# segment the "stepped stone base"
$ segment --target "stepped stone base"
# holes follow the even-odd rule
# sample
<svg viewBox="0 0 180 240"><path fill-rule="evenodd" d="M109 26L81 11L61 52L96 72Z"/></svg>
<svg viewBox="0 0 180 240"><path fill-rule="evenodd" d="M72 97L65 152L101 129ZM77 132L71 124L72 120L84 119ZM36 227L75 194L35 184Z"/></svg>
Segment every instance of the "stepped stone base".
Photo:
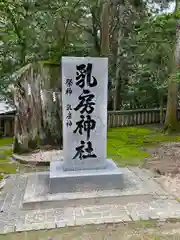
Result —
<svg viewBox="0 0 180 240"><path fill-rule="evenodd" d="M88 185L88 189L99 190L101 190L122 189L124 185L123 182L123 175L121 169L117 167L115 163L111 160L106 160L105 164L106 168L104 169L88 170L68 171L64 171L62 162L58 161L51 162L50 167L50 178L49 187L50 193L54 194L55 193L64 193L81 191L83 192Z"/></svg>
<svg viewBox="0 0 180 240"><path fill-rule="evenodd" d="M160 187L151 180L147 178L143 179L128 169L126 168L122 168L121 171L123 178L123 188L115 189L114 188L106 190L97 187L97 185L94 185L87 182L83 184L76 182L76 192L61 192L52 194L50 190L50 181L49 172L44 172L28 175L27 180L24 196L22 204L23 209L34 209L57 208L73 207L82 206L93 205L116 204L127 204L127 202L131 202L148 201L153 199L155 195L163 195L165 194ZM61 185L61 181L59 179L59 185ZM142 171L139 172L142 173Z"/></svg>
<svg viewBox="0 0 180 240"><path fill-rule="evenodd" d="M0 197L0 234L25 231L45 229L52 229L70 226L80 226L80 228L85 225L115 223L122 224L139 220L159 220L157 221L174 220L180 218L180 204L175 199L162 189L160 185L153 178L152 173L146 170L132 167L134 168L121 168L124 179L124 189L97 191L87 189L83 192L67 193L49 194L49 172L35 173L29 173L21 175L11 175L6 180L6 184ZM96 228L99 229L98 225Z"/></svg>

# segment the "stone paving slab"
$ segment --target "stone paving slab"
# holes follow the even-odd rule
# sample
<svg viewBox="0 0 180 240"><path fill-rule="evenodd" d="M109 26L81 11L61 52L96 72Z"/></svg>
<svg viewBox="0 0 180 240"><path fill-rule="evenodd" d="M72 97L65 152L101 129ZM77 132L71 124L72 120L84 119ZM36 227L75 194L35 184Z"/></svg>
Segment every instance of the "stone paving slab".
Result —
<svg viewBox="0 0 180 240"><path fill-rule="evenodd" d="M0 212L0 234L17 231L22 231L57 228L61 227L91 224L96 224L124 222L130 222L138 220L142 220L155 219L163 221L170 218L180 218L180 203L167 194L164 194L164 192L158 184L144 172L144 176L142 178L141 172L134 168L132 169L123 169L124 172L129 173L130 178L134 178L133 182L141 182L141 186L147 189L153 194L153 198L144 200L143 196L134 202L127 201L122 204L118 204L117 202L112 202L109 204L97 205L84 205L73 207L65 207L57 208L53 207L45 209L41 209L27 210L23 209L23 198L29 176L34 176L34 174L13 175L8 179L4 189L0 194L1 211ZM157 186L160 189L159 195L156 194L156 189L152 189ZM147 178L149 186L147 186ZM132 195L128 197L132 198Z"/></svg>
<svg viewBox="0 0 180 240"><path fill-rule="evenodd" d="M151 172L146 169L141 169L137 167L129 167L129 171L130 170L144 183L144 186L152 191L152 193L153 193L159 196L160 195L169 195L166 191L165 192L162 188L153 178L152 172Z"/></svg>
<svg viewBox="0 0 180 240"><path fill-rule="evenodd" d="M168 196L168 194L162 189L158 183L157 183L144 172L140 169L138 173L138 169L134 168L133 171L123 167L122 171L124 178L124 189L117 189L107 190L97 189L96 186L92 186L90 183L79 186L79 184L77 181L76 188L77 192L70 193L66 193L50 194L49 185L49 173L47 172L38 173L29 175L23 201L23 206L27 209L50 207L60 207L67 206L65 207L84 205L90 204L93 205L98 204L119 203L124 204L128 201L139 201L142 197L145 201L151 199L156 195L161 196ZM142 171L142 176L140 175ZM130 198L129 196L134 196Z"/></svg>
<svg viewBox="0 0 180 240"><path fill-rule="evenodd" d="M129 205L125 206L119 205L108 205L100 206L97 210L97 206L86 207L82 208L78 208L56 209L56 210L60 211L62 215L59 215L59 213L55 213L54 209L41 211L42 212L26 212L25 219L24 223L16 222L15 225L15 231L23 231L45 229L49 229L59 227L73 226L77 225L96 224L109 223L124 222L128 222L140 220L147 220L151 219L164 220L168 218L180 217L180 214L175 214L168 209L168 211L163 211L166 209L167 201L165 203L157 207L152 210L150 209L143 209L143 204L139 203L135 203L134 205ZM153 205L153 202L149 202L148 205ZM175 203L171 202L169 204L173 205ZM180 206L178 206L178 213L180 209Z"/></svg>

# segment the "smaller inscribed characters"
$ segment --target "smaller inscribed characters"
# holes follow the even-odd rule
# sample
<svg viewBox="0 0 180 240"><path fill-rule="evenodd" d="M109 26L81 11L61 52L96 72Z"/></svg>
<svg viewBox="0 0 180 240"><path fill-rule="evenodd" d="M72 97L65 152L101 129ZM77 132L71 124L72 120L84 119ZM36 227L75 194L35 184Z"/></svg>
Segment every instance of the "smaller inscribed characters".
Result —
<svg viewBox="0 0 180 240"><path fill-rule="evenodd" d="M72 106L69 104L67 104L66 108L67 112L66 119L66 125L67 127L71 127L72 125Z"/></svg>
<svg viewBox="0 0 180 240"><path fill-rule="evenodd" d="M67 104L66 109L67 113L66 120L66 125L67 127L71 127L72 125L72 106L69 104ZM71 78L67 78L65 81L66 89L65 93L66 95L70 95L72 94L72 90L73 80Z"/></svg>
<svg viewBox="0 0 180 240"><path fill-rule="evenodd" d="M71 95L72 93L72 88L71 88L73 84L73 83L72 79L66 79L65 82L66 88L67 86L65 93L67 95Z"/></svg>

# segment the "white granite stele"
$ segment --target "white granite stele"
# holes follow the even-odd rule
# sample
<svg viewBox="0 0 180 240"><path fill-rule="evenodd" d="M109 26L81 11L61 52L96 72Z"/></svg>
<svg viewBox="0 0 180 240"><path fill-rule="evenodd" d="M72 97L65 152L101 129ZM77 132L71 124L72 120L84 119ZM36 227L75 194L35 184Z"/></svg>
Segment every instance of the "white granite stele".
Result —
<svg viewBox="0 0 180 240"><path fill-rule="evenodd" d="M70 192L74 191L76 183L87 184L99 186L100 189L117 188L122 188L123 184L123 176L121 171L112 160L106 160L107 122L107 112L108 60L107 58L75 57L62 57L62 74L63 118L63 153L64 161L54 161L50 163L50 193L65 192ZM76 148L80 146L83 141L84 146L80 154L75 157L77 150ZM86 72L87 66L92 68L89 77L89 82ZM82 121L80 125L85 127L74 132L77 127L77 122ZM90 118L90 135L88 138L88 131L87 129L89 116ZM86 158L87 154L96 155L91 157ZM80 103L81 101L81 107L77 107ZM81 76L85 79L80 78Z"/></svg>

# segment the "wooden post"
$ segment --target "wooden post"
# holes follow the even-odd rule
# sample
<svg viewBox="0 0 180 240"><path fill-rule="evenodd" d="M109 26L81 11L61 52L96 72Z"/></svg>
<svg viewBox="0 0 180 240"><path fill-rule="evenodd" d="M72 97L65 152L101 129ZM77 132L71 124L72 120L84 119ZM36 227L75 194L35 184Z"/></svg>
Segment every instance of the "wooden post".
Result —
<svg viewBox="0 0 180 240"><path fill-rule="evenodd" d="M5 137L10 136L11 136L11 131L10 120L9 119L5 119L4 133Z"/></svg>

